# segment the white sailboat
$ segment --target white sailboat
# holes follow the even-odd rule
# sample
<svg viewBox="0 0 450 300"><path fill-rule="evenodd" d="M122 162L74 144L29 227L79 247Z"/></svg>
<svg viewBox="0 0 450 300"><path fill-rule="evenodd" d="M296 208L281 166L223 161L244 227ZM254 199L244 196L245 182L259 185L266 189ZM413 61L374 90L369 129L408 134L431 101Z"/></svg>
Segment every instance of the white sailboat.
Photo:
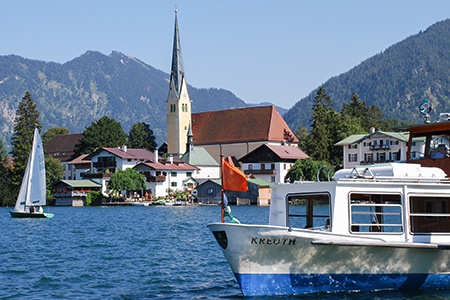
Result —
<svg viewBox="0 0 450 300"><path fill-rule="evenodd" d="M51 218L55 215L43 212L42 207L46 205L46 178L43 145L37 127L34 132L33 144L32 147L22 182L20 190L14 210L10 211L11 217L18 218Z"/></svg>

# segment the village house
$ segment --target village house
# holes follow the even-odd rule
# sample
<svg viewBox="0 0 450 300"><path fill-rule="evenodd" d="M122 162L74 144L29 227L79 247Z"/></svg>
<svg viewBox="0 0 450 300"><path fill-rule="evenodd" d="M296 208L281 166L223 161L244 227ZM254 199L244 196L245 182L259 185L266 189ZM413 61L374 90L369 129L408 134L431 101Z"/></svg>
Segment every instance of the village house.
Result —
<svg viewBox="0 0 450 300"><path fill-rule="evenodd" d="M364 134L352 135L335 144L335 146L343 146L343 168L352 168L359 165L381 163L404 161L406 160L406 152L409 136L408 132L389 132L379 131L372 128L369 134ZM422 147L419 142L417 147Z"/></svg>
<svg viewBox="0 0 450 300"><path fill-rule="evenodd" d="M72 180L76 179L75 170L72 165L68 164L73 160L75 146L83 137L83 133L76 133L74 134L68 134L55 136L51 140L47 142L44 148L45 155L50 156L60 161L60 162L64 167L63 180Z"/></svg>
<svg viewBox="0 0 450 300"><path fill-rule="evenodd" d="M55 199L55 206L84 206L86 198L89 192L94 191L99 191L102 189L102 185L98 183L93 180L61 180L54 184L53 188L52 195Z"/></svg>
<svg viewBox="0 0 450 300"><path fill-rule="evenodd" d="M191 192L196 187L197 183L193 176L194 173L200 169L180 160L174 160L171 156L168 160L162 160L158 162L151 161L141 162L133 168L146 177L147 192L154 198L166 197L172 191Z"/></svg>
<svg viewBox="0 0 450 300"><path fill-rule="evenodd" d="M260 179L252 178L247 179L248 191L246 192L225 191L229 204L240 205L248 205L252 204L263 205L265 206L270 204L271 190L269 182ZM205 204L220 204L221 200L221 179L210 179L198 185L196 189L198 202Z"/></svg>
<svg viewBox="0 0 450 300"><path fill-rule="evenodd" d="M263 144L238 160L242 163L242 169L245 175L252 175L257 178L264 180L273 184L278 183L283 183L287 173L298 159L305 159L309 157L301 149L296 146L281 145Z"/></svg>

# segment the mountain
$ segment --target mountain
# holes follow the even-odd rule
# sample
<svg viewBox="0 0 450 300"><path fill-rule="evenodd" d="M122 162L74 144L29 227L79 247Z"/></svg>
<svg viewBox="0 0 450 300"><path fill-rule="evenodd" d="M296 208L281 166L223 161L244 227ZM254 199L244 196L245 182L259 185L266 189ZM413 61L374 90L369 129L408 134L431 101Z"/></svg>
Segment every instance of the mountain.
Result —
<svg viewBox="0 0 450 300"><path fill-rule="evenodd" d="M121 123L124 130L127 134L135 122L143 122L148 123L156 136L159 144L166 139L166 103L169 87L169 75L146 64L140 60L115 51L108 56L94 51L89 51L82 55L63 64L26 59L16 55L0 56L0 138L8 144L13 130L13 123L18 105L27 90L29 91L40 112L40 119L44 132L53 127L65 127L73 133L81 132L93 122L106 115ZM193 112L201 112L205 111L245 107L246 103L227 90L210 88L206 89L198 89L188 85L189 95L193 99L192 106Z"/></svg>
<svg viewBox="0 0 450 300"><path fill-rule="evenodd" d="M368 105L374 103L380 107L386 117L393 117L417 123L424 122L418 109L424 98L428 98L434 107L431 117L434 122L442 112L450 112L450 19L433 24L426 30L393 45L381 53L368 59L349 71L338 76L331 78L322 85L333 102L336 109L340 111L343 103L348 103L353 92L357 93L361 99L365 100ZM284 118L293 131L301 126L310 127L310 123L313 100L317 93L317 89L298 102L285 114Z"/></svg>

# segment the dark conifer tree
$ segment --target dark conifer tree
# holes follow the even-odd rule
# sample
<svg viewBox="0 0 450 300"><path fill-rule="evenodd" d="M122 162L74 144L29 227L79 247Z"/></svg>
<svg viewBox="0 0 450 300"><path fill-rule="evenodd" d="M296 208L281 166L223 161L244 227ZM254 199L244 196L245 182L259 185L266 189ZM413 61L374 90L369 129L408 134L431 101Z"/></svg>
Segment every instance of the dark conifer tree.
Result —
<svg viewBox="0 0 450 300"><path fill-rule="evenodd" d="M135 148L140 148L147 149L153 152L157 147L156 139L149 125L143 122L133 124L128 137L130 143L130 147Z"/></svg>
<svg viewBox="0 0 450 300"><path fill-rule="evenodd" d="M308 141L307 154L316 160L320 160L332 162L332 153L335 151L334 146L335 135L336 129L339 123L339 114L333 109L331 99L326 93L324 88L320 87L314 100L312 115L311 119L312 127Z"/></svg>
<svg viewBox="0 0 450 300"><path fill-rule="evenodd" d="M26 166L31 149L33 140L34 130L36 127L40 132L41 126L40 122L38 119L40 114L28 90L19 105L14 122L14 130L11 141L13 161L14 167L12 173L12 186L19 189Z"/></svg>

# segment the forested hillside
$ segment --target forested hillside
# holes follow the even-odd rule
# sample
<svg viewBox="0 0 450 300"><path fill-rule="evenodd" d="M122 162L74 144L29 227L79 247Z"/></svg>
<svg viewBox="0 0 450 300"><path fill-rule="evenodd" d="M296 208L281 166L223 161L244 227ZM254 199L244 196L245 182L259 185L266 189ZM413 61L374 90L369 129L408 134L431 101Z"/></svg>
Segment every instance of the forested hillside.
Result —
<svg viewBox="0 0 450 300"><path fill-rule="evenodd" d="M369 106L373 103L379 106L386 117L394 117L405 121L422 122L418 109L424 98L429 99L434 108L431 116L435 121L441 112L450 112L450 19L432 25L426 30L408 38L390 47L383 52L368 59L349 71L325 82L323 86L333 102L335 109L340 110L343 103L347 103L355 91ZM294 131L301 126L309 128L312 104L318 90L314 90L305 98L296 103L284 116L285 120Z"/></svg>
<svg viewBox="0 0 450 300"><path fill-rule="evenodd" d="M0 138L8 143L13 129L13 123L18 104L27 91L29 91L40 112L40 118L44 131L52 127L64 127L69 129L71 133L81 132L93 122L105 115L114 119L121 123L124 130L128 133L132 125L137 122L144 122L150 125L159 143L165 140L166 134L166 102L168 93L169 75L148 65L137 59L118 52L114 52L107 56L97 52L89 51L81 56L63 64L26 59L15 55L0 56ZM244 102L229 91L218 89L198 89L188 86L191 99L193 112L234 108L247 106Z"/></svg>

